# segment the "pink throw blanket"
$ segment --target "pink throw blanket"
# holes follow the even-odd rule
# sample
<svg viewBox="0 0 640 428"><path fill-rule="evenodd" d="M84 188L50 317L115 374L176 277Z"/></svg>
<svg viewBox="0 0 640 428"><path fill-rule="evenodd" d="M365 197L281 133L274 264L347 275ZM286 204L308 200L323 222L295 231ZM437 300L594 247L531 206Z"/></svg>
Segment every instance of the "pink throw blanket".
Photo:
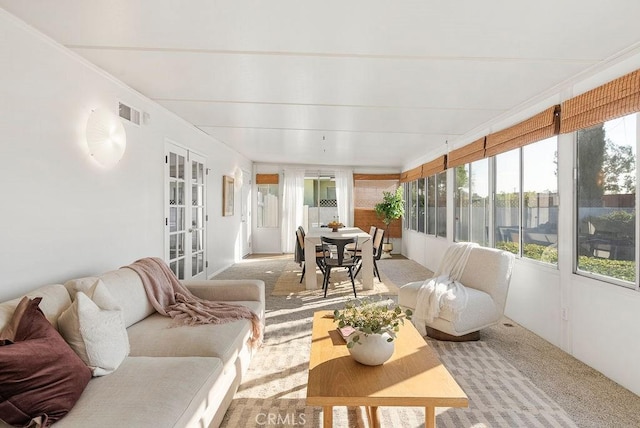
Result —
<svg viewBox="0 0 640 428"><path fill-rule="evenodd" d="M251 319L252 327L252 336L250 340L253 347L257 347L261 344L262 326L259 316L245 306L223 302L215 302L199 298L191 293L177 278L161 258L145 258L136 261L132 264L125 267L133 270L140 276L148 298L154 307L160 314L171 317L177 323L185 325L208 324L220 324L243 319Z"/></svg>

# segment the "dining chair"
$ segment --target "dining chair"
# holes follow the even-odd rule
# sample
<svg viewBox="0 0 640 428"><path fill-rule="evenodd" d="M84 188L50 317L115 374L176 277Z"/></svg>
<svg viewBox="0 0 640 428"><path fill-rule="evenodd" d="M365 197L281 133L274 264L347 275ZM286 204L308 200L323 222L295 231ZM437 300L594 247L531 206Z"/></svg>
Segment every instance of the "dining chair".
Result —
<svg viewBox="0 0 640 428"><path fill-rule="evenodd" d="M303 269L300 281L301 284L305 275L306 270L305 253L304 249L305 243L305 238L304 229L300 226L296 231L296 244L295 261L301 265ZM320 268L321 272L324 274L325 270L322 249L322 245L316 245L315 252L316 265Z"/></svg>
<svg viewBox="0 0 640 428"><path fill-rule="evenodd" d="M372 238L372 240L374 236L377 228L375 227L377 226L370 226L369 234ZM347 245L346 250L352 252L356 251L355 250L354 246L350 244L351 245Z"/></svg>
<svg viewBox="0 0 640 428"><path fill-rule="evenodd" d="M323 282L324 296L326 298L330 280L331 270L335 268L346 268L349 273L353 289L354 295L357 298L353 271L357 264L357 260L354 255L357 250L357 237L338 237L334 238L325 236L321 236L324 269L324 280ZM353 253L346 251L345 247L350 244L353 244L355 249Z"/></svg>
<svg viewBox="0 0 640 428"><path fill-rule="evenodd" d="M380 260L382 253L382 247L384 240L385 229L377 228L373 237L373 260L374 274L380 282L382 282L377 264L377 260ZM359 273L362 266L362 251L358 250L355 254L357 261L358 265L355 273L355 277Z"/></svg>

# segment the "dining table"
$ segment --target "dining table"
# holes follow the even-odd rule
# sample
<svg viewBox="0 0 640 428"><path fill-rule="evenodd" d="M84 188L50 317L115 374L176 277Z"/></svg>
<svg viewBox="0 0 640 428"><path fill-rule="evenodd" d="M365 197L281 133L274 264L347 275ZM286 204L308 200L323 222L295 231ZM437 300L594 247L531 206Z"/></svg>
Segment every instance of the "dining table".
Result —
<svg viewBox="0 0 640 428"><path fill-rule="evenodd" d="M311 227L305 235L304 250L307 263L307 271L305 277L305 286L307 290L313 290L318 288L318 273L322 275L319 269L314 271L309 270L311 266L316 267L314 260L316 259L315 246L321 244L321 237L325 236L333 238L340 237L357 237L357 248L361 251L362 257L361 282L365 290L373 289L374 274L373 269L373 255L372 236L359 228L355 227L341 227L334 232L331 228L325 227Z"/></svg>

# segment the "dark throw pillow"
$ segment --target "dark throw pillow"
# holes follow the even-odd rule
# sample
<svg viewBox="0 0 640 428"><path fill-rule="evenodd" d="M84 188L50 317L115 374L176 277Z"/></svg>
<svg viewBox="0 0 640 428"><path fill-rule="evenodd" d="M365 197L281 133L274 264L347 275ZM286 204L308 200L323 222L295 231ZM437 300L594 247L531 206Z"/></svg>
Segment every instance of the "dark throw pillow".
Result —
<svg viewBox="0 0 640 428"><path fill-rule="evenodd" d="M36 298L29 301L24 311L15 313L13 317L22 316L16 325L12 320L9 324L16 326L13 340L4 342L0 347L0 419L11 425L20 426L28 425L34 420L39 421L44 426L48 426L66 415L77 401L91 378L91 371L73 351L46 318L38 306L42 298Z"/></svg>

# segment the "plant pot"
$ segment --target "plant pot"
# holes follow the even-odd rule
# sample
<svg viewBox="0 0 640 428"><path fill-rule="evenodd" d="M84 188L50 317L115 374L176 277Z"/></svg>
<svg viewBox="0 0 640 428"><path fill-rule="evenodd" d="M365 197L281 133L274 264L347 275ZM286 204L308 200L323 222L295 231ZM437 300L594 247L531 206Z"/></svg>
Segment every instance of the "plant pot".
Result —
<svg viewBox="0 0 640 428"><path fill-rule="evenodd" d="M382 246L382 250L383 254L382 254L381 258L384 259L392 258L391 253L391 252L393 249L393 243L384 243Z"/></svg>
<svg viewBox="0 0 640 428"><path fill-rule="evenodd" d="M352 334L359 334L359 341L350 348L348 348L351 355L355 360L362 364L372 366L380 365L387 361L393 354L395 347L395 342L393 341L389 342L388 340L391 336L387 333L366 335L360 332L356 332Z"/></svg>

